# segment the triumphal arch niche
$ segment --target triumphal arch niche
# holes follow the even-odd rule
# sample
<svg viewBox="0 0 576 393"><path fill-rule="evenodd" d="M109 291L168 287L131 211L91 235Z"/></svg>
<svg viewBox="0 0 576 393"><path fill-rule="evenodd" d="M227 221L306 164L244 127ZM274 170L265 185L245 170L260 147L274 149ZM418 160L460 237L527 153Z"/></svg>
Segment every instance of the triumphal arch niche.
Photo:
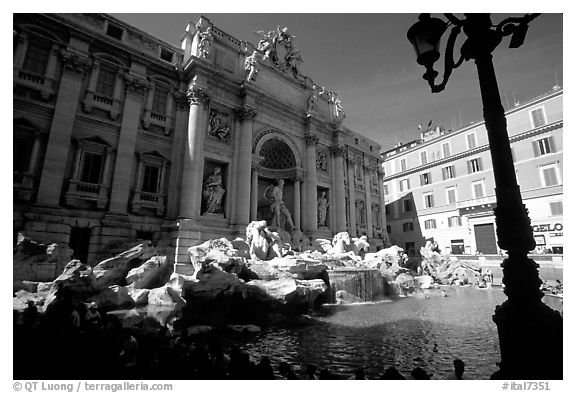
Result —
<svg viewBox="0 0 576 393"><path fill-rule="evenodd" d="M250 221L263 220L293 239L302 239L306 244L318 238L331 238L335 233L346 231L353 236L366 235L375 249L387 241L383 211L382 174L378 144L348 129L343 123L346 116L338 94L325 88L299 71L303 58L288 27L259 32L257 45L231 37L202 16L198 22L189 24L182 39L183 63L179 69L182 85L177 103L188 110L185 123L177 118L178 125L185 126L185 132L174 134L175 144L183 150L174 154L178 167L175 173L181 184L172 191L178 192L179 210L175 225L169 223L177 261L187 259L187 248L210 238L243 236Z"/></svg>
<svg viewBox="0 0 576 393"><path fill-rule="evenodd" d="M252 199L252 205L256 214L251 218L257 220L266 220L269 225L278 227L286 232L301 231L301 184L303 180L304 169L302 167L302 160L295 145L288 139L276 131L270 130L263 133L255 139L253 167L253 179L251 191Z"/></svg>

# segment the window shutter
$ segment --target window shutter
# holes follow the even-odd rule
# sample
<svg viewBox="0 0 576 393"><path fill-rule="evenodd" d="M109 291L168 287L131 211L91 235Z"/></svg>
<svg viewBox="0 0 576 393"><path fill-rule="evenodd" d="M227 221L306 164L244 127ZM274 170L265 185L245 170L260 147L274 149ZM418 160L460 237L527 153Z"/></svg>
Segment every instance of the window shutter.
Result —
<svg viewBox="0 0 576 393"><path fill-rule="evenodd" d="M551 153L553 153L557 152L555 142L553 137L551 135L549 138L549 142Z"/></svg>
<svg viewBox="0 0 576 393"><path fill-rule="evenodd" d="M447 176L447 170L446 168L442 168L442 174L443 180L446 180Z"/></svg>
<svg viewBox="0 0 576 393"><path fill-rule="evenodd" d="M452 166L452 173L453 177L457 177L456 176L455 166Z"/></svg>
<svg viewBox="0 0 576 393"><path fill-rule="evenodd" d="M432 195L430 195L430 207L434 207L434 196Z"/></svg>
<svg viewBox="0 0 576 393"><path fill-rule="evenodd" d="M399 187L401 193L403 190L403 185L401 179L399 182Z"/></svg>
<svg viewBox="0 0 576 393"><path fill-rule="evenodd" d="M482 166L482 162L481 157L478 157L477 159L478 167L478 171L482 171L483 170Z"/></svg>
<svg viewBox="0 0 576 393"><path fill-rule="evenodd" d="M468 174L471 174L472 172L472 165L471 161L467 161L467 164Z"/></svg>
<svg viewBox="0 0 576 393"><path fill-rule="evenodd" d="M424 174L421 174L420 176L420 180L421 186L425 185L424 180Z"/></svg>
<svg viewBox="0 0 576 393"><path fill-rule="evenodd" d="M539 157L541 154L540 155L540 150L538 141L532 141L533 145L534 153L535 157Z"/></svg>
<svg viewBox="0 0 576 393"><path fill-rule="evenodd" d="M407 179L407 190L411 189L410 188L410 179Z"/></svg>
<svg viewBox="0 0 576 393"><path fill-rule="evenodd" d="M428 181L430 185L432 183L432 179L431 172L429 172L428 175Z"/></svg>

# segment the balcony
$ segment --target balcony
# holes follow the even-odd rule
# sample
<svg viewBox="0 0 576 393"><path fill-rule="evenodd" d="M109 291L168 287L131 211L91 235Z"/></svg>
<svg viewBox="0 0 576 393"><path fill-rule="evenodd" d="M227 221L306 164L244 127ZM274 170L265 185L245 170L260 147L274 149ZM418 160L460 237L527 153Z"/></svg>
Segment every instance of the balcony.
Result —
<svg viewBox="0 0 576 393"><path fill-rule="evenodd" d="M55 93L55 81L52 79L43 75L28 71L18 67L14 67L14 84L18 85L35 90L39 92L43 100L48 101Z"/></svg>
<svg viewBox="0 0 576 393"><path fill-rule="evenodd" d="M73 207L86 208L91 207L87 205L92 205L99 209L103 209L106 207L108 200L108 194L109 186L104 184L99 184L83 182L75 180L70 180L69 184L69 188L65 196L66 204Z"/></svg>
<svg viewBox="0 0 576 393"><path fill-rule="evenodd" d="M149 110L145 110L142 120L142 124L145 129L149 129L152 124L164 130L164 135L168 136L171 134L173 127L173 122L171 117L165 114L154 112Z"/></svg>
<svg viewBox="0 0 576 393"><path fill-rule="evenodd" d="M85 98L82 102L84 112L91 113L92 109L95 108L108 112L111 120L117 120L120 114L120 101L110 97L91 91L87 91Z"/></svg>
<svg viewBox="0 0 576 393"><path fill-rule="evenodd" d="M137 214L141 214L147 211L154 211L157 216L163 216L165 213L165 202L166 196L165 194L145 192L144 191L134 190L133 193L133 197L131 203L131 211Z"/></svg>
<svg viewBox="0 0 576 393"><path fill-rule="evenodd" d="M456 205L459 211L461 216L463 215L474 214L484 212L491 212L496 205L496 196L494 195L480 198L476 198L457 202Z"/></svg>

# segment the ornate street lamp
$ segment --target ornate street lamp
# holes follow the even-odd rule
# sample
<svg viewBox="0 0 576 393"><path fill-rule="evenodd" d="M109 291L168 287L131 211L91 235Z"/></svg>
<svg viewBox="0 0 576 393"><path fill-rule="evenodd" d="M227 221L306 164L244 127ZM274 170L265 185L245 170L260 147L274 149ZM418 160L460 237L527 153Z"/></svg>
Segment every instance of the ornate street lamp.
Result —
<svg viewBox="0 0 576 393"><path fill-rule="evenodd" d="M492 378L511 379L562 379L562 366L563 323L561 314L542 303L541 281L538 274L538 266L527 254L536 247L528 213L523 203L514 168L504 112L492 61L492 53L505 36L512 35L509 48L517 48L523 44L529 23L540 14L527 14L522 17L511 17L505 19L497 25L493 25L489 14L466 14L463 20L451 14L444 14L448 21L432 18L427 14L421 14L418 21L409 30L407 35L417 54L417 62L427 68L424 76L434 94L443 90L453 70L462 64L464 60L474 59L477 67L483 106L483 114L487 131L496 186L496 208L494 209L499 247L508 251L508 257L502 262L504 291L508 298L502 305L497 306L493 318L498 330L501 356L500 368ZM440 59L440 39L449 26L453 26L446 45L443 81L435 85L435 79L438 74L434 69L434 63ZM467 39L462 45L458 61L454 62L453 53L456 38L463 29Z"/></svg>

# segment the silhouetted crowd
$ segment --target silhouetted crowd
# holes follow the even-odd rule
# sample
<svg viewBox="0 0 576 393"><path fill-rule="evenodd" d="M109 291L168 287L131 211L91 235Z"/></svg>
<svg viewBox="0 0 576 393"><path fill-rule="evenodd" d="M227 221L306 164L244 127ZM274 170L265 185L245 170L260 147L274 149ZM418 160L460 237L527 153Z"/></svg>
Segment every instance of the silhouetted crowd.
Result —
<svg viewBox="0 0 576 393"><path fill-rule="evenodd" d="M210 335L191 335L184 329L178 334L173 334L166 327L154 332L124 328L117 317L99 312L96 303L87 304L74 302L69 292L63 289L44 314L40 314L32 301L22 314L14 314L14 379L180 379L185 380L202 379L231 380L300 379L366 379L363 368L351 370L350 375L335 374L325 369L320 369L311 364L296 373L291 365L284 361L275 361L276 367L272 367L272 360L264 355L256 362L251 361L249 354L233 346L225 348L220 340ZM431 379L431 375L418 366L407 379L394 367L388 367L379 378L388 380L411 379ZM449 379L462 379L465 363L457 358L454 362L454 375Z"/></svg>

